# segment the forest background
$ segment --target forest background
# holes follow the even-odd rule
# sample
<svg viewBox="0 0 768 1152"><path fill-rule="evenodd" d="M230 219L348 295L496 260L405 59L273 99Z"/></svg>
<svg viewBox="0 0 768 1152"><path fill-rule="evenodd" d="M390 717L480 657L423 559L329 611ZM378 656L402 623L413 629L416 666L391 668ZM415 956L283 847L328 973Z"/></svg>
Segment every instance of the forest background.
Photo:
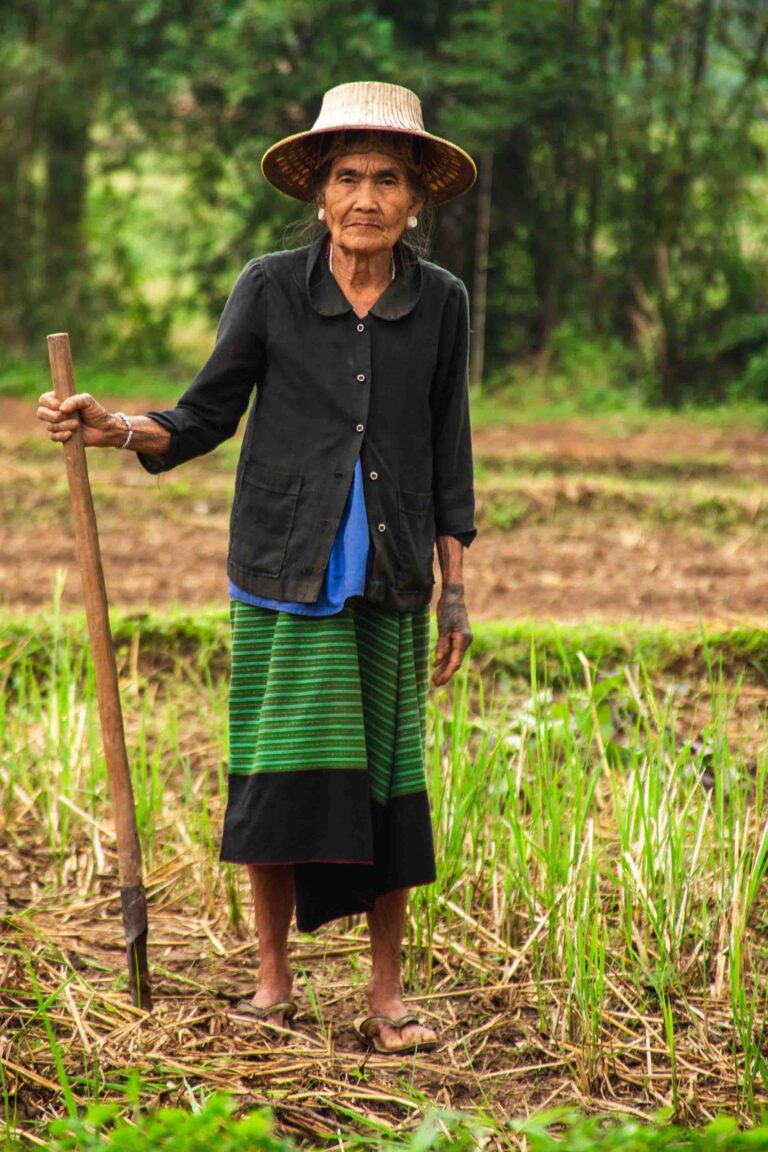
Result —
<svg viewBox="0 0 768 1152"><path fill-rule="evenodd" d="M293 225L308 213L265 183L259 159L271 141L312 125L323 91L336 83L375 78L411 86L421 95L427 128L456 140L477 157L480 177L471 194L440 210L435 223L434 259L465 279L473 299L474 384L519 392L561 375L589 409L628 397L668 405L768 399L766 196L768 4L761 0L429 0L413 6L387 0L85 0L14 0L0 18L0 335L8 354L0 370L0 390L16 392L27 373L38 391L47 330L69 330L78 360L141 370L144 395L154 368L183 380L206 356L215 322L241 265L256 254L299 243Z"/></svg>

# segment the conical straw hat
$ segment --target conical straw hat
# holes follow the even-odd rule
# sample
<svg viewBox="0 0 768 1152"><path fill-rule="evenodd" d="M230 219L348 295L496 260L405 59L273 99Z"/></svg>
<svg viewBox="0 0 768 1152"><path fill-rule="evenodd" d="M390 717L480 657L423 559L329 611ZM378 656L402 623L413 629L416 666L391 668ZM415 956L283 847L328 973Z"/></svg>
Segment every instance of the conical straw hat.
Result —
<svg viewBox="0 0 768 1152"><path fill-rule="evenodd" d="M262 158L262 171L266 179L282 192L302 200L312 200L311 177L322 161L322 136L347 130L382 131L407 135L422 141L419 174L434 203L442 203L459 195L471 187L476 178L476 167L471 157L454 143L427 132L424 127L420 101L414 92L401 86L381 82L365 81L336 86L325 93L320 113L311 130L288 137L271 146Z"/></svg>

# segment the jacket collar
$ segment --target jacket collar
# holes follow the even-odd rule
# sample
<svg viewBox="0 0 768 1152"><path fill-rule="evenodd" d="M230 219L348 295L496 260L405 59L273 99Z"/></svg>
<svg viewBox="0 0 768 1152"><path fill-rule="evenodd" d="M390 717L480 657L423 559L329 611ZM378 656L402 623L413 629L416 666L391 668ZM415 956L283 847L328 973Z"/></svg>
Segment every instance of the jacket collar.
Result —
<svg viewBox="0 0 768 1152"><path fill-rule="evenodd" d="M344 295L328 266L325 256L325 249L328 238L327 233L310 246L308 253L306 280L307 294L312 307L323 316L338 316L351 311L351 305ZM410 313L418 303L421 293L421 267L419 261L404 268L402 248L399 242L395 247L395 277L370 310L370 314L385 320L396 320Z"/></svg>

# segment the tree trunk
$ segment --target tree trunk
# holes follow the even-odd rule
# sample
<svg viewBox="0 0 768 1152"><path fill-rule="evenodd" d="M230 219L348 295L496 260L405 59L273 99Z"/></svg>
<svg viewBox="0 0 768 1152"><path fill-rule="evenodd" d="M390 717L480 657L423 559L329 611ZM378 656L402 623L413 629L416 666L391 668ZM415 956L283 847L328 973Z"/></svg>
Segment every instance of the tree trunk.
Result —
<svg viewBox="0 0 768 1152"><path fill-rule="evenodd" d="M654 113L654 94L656 71L654 48L656 36L656 0L645 0L640 13L641 31L641 50L643 63L642 122L644 155L639 176L638 189L638 200L635 211L636 235L631 263L646 283L652 278L654 260L653 253L657 237L657 200L658 162L652 142Z"/></svg>
<svg viewBox="0 0 768 1152"><path fill-rule="evenodd" d="M472 241L470 213L468 208L471 204L471 198L464 197L451 202L440 209L436 216L435 233L433 249L438 262L464 281L468 281L472 266Z"/></svg>
<svg viewBox="0 0 768 1152"><path fill-rule="evenodd" d="M2 273L0 280L0 316L8 330L5 337L10 340L19 318L17 301L14 295L14 287L18 290L20 276L24 270L19 261L18 245L19 237L19 205L18 201L19 167L16 157L4 148L0 152L0 219L3 223L0 229L0 266Z"/></svg>
<svg viewBox="0 0 768 1152"><path fill-rule="evenodd" d="M480 156L476 229L475 234L475 260L473 302L472 344L470 371L470 383L473 390L481 390L484 367L487 301L488 258L492 202L493 154L489 149Z"/></svg>
<svg viewBox="0 0 768 1152"><path fill-rule="evenodd" d="M45 76L36 60L39 49L40 18L33 4L17 6L15 17L0 25L0 33L5 39L3 75L4 84L0 92L0 322L6 346L26 350L39 339L40 327L36 310L39 285L39 252L34 181L32 176L39 153L40 113ZM17 38L22 50L14 53L13 45Z"/></svg>
<svg viewBox="0 0 768 1152"><path fill-rule="evenodd" d="M47 304L45 310L56 328L67 329L81 347L84 333L87 309L87 255L83 224L87 189L86 164L89 149L90 101L85 92L81 101L53 99L47 111L45 131L46 183L44 206L45 224L44 271L45 275L44 294Z"/></svg>
<svg viewBox="0 0 768 1152"><path fill-rule="evenodd" d="M614 140L613 107L610 70L611 36L611 25L609 19L610 6L604 2L599 13L599 26L597 36L597 56L599 85L604 131L596 133L589 172L586 222L584 230L584 247L585 277L588 288L589 311L593 332L605 327L602 306L597 257L597 234L603 211L606 184L610 182L613 165Z"/></svg>
<svg viewBox="0 0 768 1152"><path fill-rule="evenodd" d="M713 13L713 0L701 0L697 14L691 74L686 105L677 127L679 160L670 174L666 197L667 207L662 235L663 244L671 247L676 243L686 215L687 201L695 174L693 160L693 142L698 103L707 66L710 29Z"/></svg>

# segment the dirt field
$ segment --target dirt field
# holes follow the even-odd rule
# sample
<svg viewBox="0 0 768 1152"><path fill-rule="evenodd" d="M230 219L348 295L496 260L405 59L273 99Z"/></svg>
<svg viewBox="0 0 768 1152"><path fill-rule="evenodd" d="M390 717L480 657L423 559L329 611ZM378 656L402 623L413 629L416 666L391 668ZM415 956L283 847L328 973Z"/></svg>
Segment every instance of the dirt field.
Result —
<svg viewBox="0 0 768 1152"><path fill-rule="evenodd" d="M636 967L613 971L602 1009L600 1060L571 1028L574 992L559 967L542 977L533 963L547 919L534 899L536 916L494 926L495 882L476 922L466 913L464 882L479 883L497 849L468 862L434 933L430 990L415 970L410 1000L447 1038L442 1052L407 1064L365 1054L352 1028L368 969L359 929L342 923L312 939L292 939L301 974L297 1035L280 1048L231 1022L227 1006L254 988L257 958L243 876L238 879L246 922L236 931L216 877L211 829L220 828L223 800L216 780L222 762L211 711L218 689L190 676L141 679L137 649L124 686L130 761L149 774L136 793L157 817L146 864L156 1009L145 1021L130 1007L115 974L122 966L114 844L103 785L93 783L88 750L98 747L95 713L59 684L23 729L7 724L14 755L0 756L0 788L13 798L0 808L0 914L8 946L1 962L7 1037L0 1036L0 1058L7 1064L7 1098L20 1127L41 1133L44 1119L62 1111L58 1073L21 957L32 955L80 1106L94 1059L109 1081L138 1066L154 1103L186 1104L197 1085L233 1092L242 1108L267 1102L284 1128L313 1139L369 1117L392 1129L409 1127L427 1105L481 1109L502 1118L560 1105L643 1116L674 1103L677 1117L695 1122L725 1111L749 1120L751 1113L733 1061L735 1036L726 977L730 922L713 915L712 940L686 961L684 982L669 985L676 1057L673 1067L656 994ZM627 620L766 626L768 433L758 429L723 432L697 424L651 419L636 429L575 421L480 430L475 435L479 536L465 558L470 604L475 619ZM225 604L228 514L238 445L233 444L159 479L146 475L129 452L89 453L110 600L121 609ZM61 578L65 610L81 603L62 453L45 439L30 404L0 399L0 605L45 616ZM606 744L619 762L631 738L641 738L645 765L653 726L673 699L709 806L713 764L729 741L746 759L720 788L735 813L739 781L756 770L765 741L765 686L746 684L714 725L711 686L661 685L652 709L629 671L614 702L600 695L600 715L573 703L584 730L567 728L570 752L590 762L593 718L607 770ZM744 809L739 869L762 826L762 812ZM756 973L762 964L762 903L746 950ZM658 735L662 781L675 761L668 733ZM618 844L607 848L604 892L613 893ZM478 741L472 756L483 756L489 720L457 739ZM509 691L512 719L523 714L528 685ZM598 794L597 827L610 825L611 793ZM663 828L682 828L690 813L673 806ZM140 400L109 405L142 412ZM50 777L57 802L45 801ZM691 907L708 909L694 894Z"/></svg>
<svg viewBox="0 0 768 1152"><path fill-rule="evenodd" d="M686 622L759 623L767 617L768 526L763 501L768 471L768 431L729 432L680 422L616 434L585 422L484 429L475 434L480 534L465 558L471 611L477 619L553 618L563 620L637 618ZM236 444L157 480L144 473L130 454L89 453L110 600L123 608L223 602L227 594L225 571L228 514ZM0 560L0 603L26 611L49 603L57 571L65 570L64 607L78 605L80 589L70 531L63 462L57 449L47 443L33 418L33 405L8 398L0 400L0 516L3 544ZM130 410L141 411L145 405L134 400Z"/></svg>

